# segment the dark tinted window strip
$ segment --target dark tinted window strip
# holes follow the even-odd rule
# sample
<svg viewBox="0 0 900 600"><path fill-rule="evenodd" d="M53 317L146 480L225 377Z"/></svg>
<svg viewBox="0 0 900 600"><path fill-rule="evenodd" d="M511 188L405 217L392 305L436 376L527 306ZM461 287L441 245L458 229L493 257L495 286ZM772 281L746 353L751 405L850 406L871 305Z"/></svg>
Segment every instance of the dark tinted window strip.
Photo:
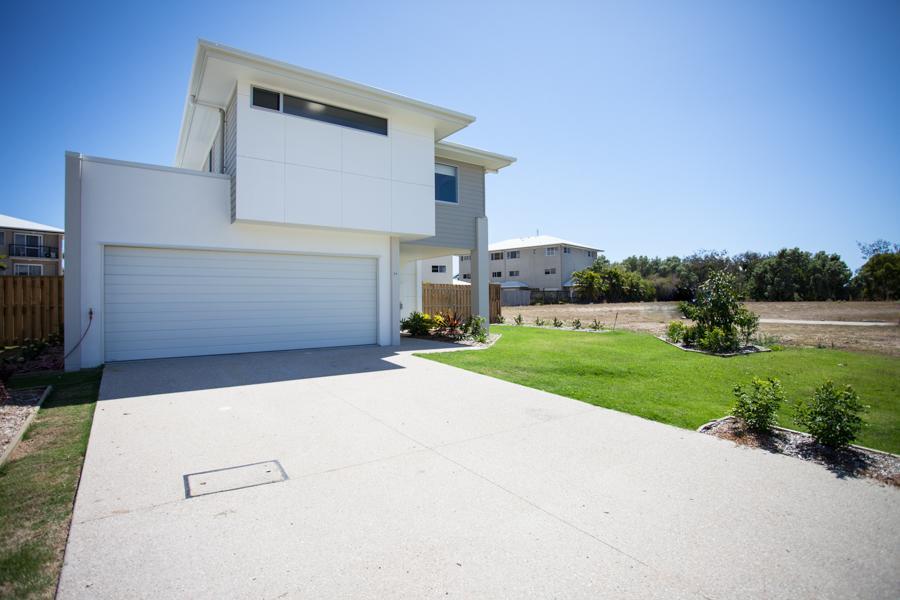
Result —
<svg viewBox="0 0 900 600"><path fill-rule="evenodd" d="M387 136L387 119L329 105L284 94L283 112L293 115L357 129Z"/></svg>
<svg viewBox="0 0 900 600"><path fill-rule="evenodd" d="M280 93L267 90L261 88L253 87L252 90L252 102L254 106L280 111Z"/></svg>

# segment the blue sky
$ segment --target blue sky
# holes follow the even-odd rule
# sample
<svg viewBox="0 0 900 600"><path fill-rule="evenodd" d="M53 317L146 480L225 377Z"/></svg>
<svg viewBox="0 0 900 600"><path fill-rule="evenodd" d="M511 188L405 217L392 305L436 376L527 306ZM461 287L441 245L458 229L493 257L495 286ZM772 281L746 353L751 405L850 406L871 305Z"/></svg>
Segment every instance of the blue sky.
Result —
<svg viewBox="0 0 900 600"><path fill-rule="evenodd" d="M790 1L739 2L408 2L246 2L62 3L5 3L0 21L3 70L9 88L0 98L1 159L5 171L0 186L0 212L63 226L63 151L171 165L196 41L201 37L476 115L479 120L452 140L519 157L516 165L487 179L491 241L532 234L536 231L602 247L613 260L632 254L684 255L701 248L770 251L786 246L839 252L854 269L861 263L855 242L884 238L900 241L900 2Z"/></svg>

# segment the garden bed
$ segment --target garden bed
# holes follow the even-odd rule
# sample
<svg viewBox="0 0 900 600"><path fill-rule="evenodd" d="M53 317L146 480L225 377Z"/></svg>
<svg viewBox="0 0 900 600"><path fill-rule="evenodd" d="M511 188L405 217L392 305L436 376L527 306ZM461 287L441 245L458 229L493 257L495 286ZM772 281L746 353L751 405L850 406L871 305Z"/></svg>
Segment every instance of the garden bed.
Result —
<svg viewBox="0 0 900 600"><path fill-rule="evenodd" d="M524 323L521 325L517 325L514 323L507 323L505 324L517 327L523 327L541 329L568 331L574 331L592 333L607 333L613 331L609 329L596 329L585 327L576 328L569 326L555 327L551 325L539 325Z"/></svg>
<svg viewBox="0 0 900 600"><path fill-rule="evenodd" d="M900 487L900 456L859 446L851 446L837 450L818 443L808 434L776 426L771 433L759 433L748 430L742 420L732 416L728 416L701 426L698 431L702 433L729 440L740 445L764 449L774 453L782 454L821 464L840 477L866 477L894 487Z"/></svg>
<svg viewBox="0 0 900 600"><path fill-rule="evenodd" d="M660 340L670 345L687 352L692 352L722 357L730 357L757 353L762 352L771 352L771 349L763 346L751 345L744 346L733 352L723 353L716 353L707 351L694 347L686 346L682 344L673 342L662 336L655 336Z"/></svg>
<svg viewBox="0 0 900 600"><path fill-rule="evenodd" d="M401 335L408 338L440 342L473 349L482 349L489 348L499 340L501 336L500 334L489 334L486 341L482 343L470 338L446 337L448 336L434 335L414 336L402 331Z"/></svg>
<svg viewBox="0 0 900 600"><path fill-rule="evenodd" d="M4 464L12 452L51 389L51 386L13 390L9 391L9 400L0 405L0 465Z"/></svg>

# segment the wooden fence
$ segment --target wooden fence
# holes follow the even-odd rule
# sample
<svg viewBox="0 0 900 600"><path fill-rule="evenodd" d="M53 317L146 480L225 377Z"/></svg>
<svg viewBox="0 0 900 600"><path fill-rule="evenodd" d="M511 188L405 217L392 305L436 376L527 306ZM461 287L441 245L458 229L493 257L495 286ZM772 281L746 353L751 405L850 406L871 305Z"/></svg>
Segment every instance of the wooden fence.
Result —
<svg viewBox="0 0 900 600"><path fill-rule="evenodd" d="M422 283L422 296L423 312L428 314L441 313L454 313L465 319L472 315L471 300L471 286L467 285ZM494 323L499 322L501 306L501 289L499 284L489 284L489 302L490 322Z"/></svg>
<svg viewBox="0 0 900 600"><path fill-rule="evenodd" d="M62 334L64 319L64 276L0 276L0 343L7 345L21 344L25 339L43 339L53 334Z"/></svg>

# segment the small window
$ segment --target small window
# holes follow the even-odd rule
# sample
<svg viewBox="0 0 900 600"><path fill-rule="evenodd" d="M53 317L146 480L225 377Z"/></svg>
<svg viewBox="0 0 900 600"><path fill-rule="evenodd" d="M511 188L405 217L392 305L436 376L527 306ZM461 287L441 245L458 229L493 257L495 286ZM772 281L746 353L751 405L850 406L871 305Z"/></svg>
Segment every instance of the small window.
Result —
<svg viewBox="0 0 900 600"><path fill-rule="evenodd" d="M545 256L556 256L557 254L557 248L555 247L547 247L549 248L545 248Z"/></svg>
<svg viewBox="0 0 900 600"><path fill-rule="evenodd" d="M432 265L431 270L432 273L445 273L446 271L446 265Z"/></svg>
<svg viewBox="0 0 900 600"><path fill-rule="evenodd" d="M471 274L467 274L462 274L462 279L466 280L470 280L471 278Z"/></svg>
<svg viewBox="0 0 900 600"><path fill-rule="evenodd" d="M1 231L0 232L0 246L4 246L5 244L5 232Z"/></svg>
<svg viewBox="0 0 900 600"><path fill-rule="evenodd" d="M462 261L469 261L471 260L471 256L469 255L464 255L460 257L461 262Z"/></svg>
<svg viewBox="0 0 900 600"><path fill-rule="evenodd" d="M545 275L555 275L556 273L556 269L555 267L553 268L546 268L544 271Z"/></svg>
<svg viewBox="0 0 900 600"><path fill-rule="evenodd" d="M492 277L495 278L501 278L502 276L502 271L495 271L493 272L492 273Z"/></svg>
<svg viewBox="0 0 900 600"><path fill-rule="evenodd" d="M43 274L43 266L38 264L14 264L14 275L40 276Z"/></svg>
<svg viewBox="0 0 900 600"><path fill-rule="evenodd" d="M502 260L503 258L503 252L492 252L490 255L490 260Z"/></svg>
<svg viewBox="0 0 900 600"><path fill-rule="evenodd" d="M571 249L568 247L563 247L563 253L565 254L569 254L571 253Z"/></svg>
<svg viewBox="0 0 900 600"><path fill-rule="evenodd" d="M252 104L255 106L272 110L280 111L280 93L271 91L256 87L252 87Z"/></svg>
<svg viewBox="0 0 900 600"><path fill-rule="evenodd" d="M515 277L519 276L520 272L519 270L512 270L510 271L509 272L509 277Z"/></svg>
<svg viewBox="0 0 900 600"><path fill-rule="evenodd" d="M507 259L518 259L520 256L520 251L516 250L515 251L511 251L507 252Z"/></svg>
<svg viewBox="0 0 900 600"><path fill-rule="evenodd" d="M453 166L435 163L435 199L439 201L454 203L458 203L457 184L457 167Z"/></svg>
<svg viewBox="0 0 900 600"><path fill-rule="evenodd" d="M284 94L283 99L283 113L325 122L336 125L343 126L387 136L388 130L388 123L387 119L355 111Z"/></svg>
<svg viewBox="0 0 900 600"><path fill-rule="evenodd" d="M593 252L589 250L585 252L586 253L588 257L593 257Z"/></svg>

